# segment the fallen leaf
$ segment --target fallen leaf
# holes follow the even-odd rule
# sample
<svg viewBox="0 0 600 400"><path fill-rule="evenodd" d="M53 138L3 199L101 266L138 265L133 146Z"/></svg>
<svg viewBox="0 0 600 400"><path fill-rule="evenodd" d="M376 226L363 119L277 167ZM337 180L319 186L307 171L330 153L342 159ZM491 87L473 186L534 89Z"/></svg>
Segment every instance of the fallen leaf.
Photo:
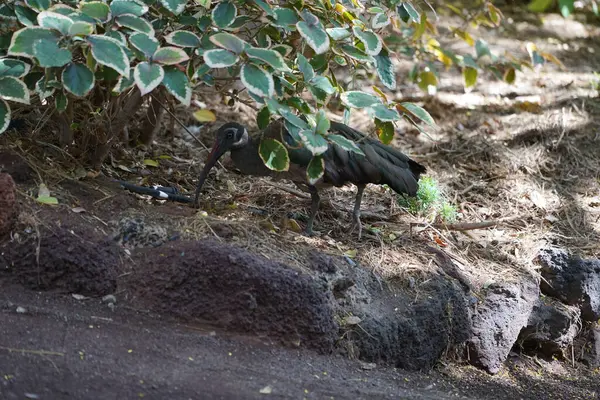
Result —
<svg viewBox="0 0 600 400"><path fill-rule="evenodd" d="M443 247L447 247L448 246L438 235L434 235L434 241L439 245Z"/></svg>
<svg viewBox="0 0 600 400"><path fill-rule="evenodd" d="M86 296L79 294L72 294L72 297L77 300L82 300L86 299Z"/></svg>
<svg viewBox="0 0 600 400"><path fill-rule="evenodd" d="M48 197L50 196L50 192L46 185L43 183L41 183L38 190L38 197Z"/></svg>
<svg viewBox="0 0 600 400"><path fill-rule="evenodd" d="M212 122L216 121L216 116L212 111L204 109L196 111L193 114L194 118L200 122Z"/></svg>
<svg viewBox="0 0 600 400"><path fill-rule="evenodd" d="M82 179L86 177L87 176L87 172L84 167L79 167L75 169L73 173L74 178L78 179Z"/></svg>
<svg viewBox="0 0 600 400"><path fill-rule="evenodd" d="M352 249L344 252L344 256L345 255L351 258L355 258L357 255L357 249Z"/></svg>
<svg viewBox="0 0 600 400"><path fill-rule="evenodd" d="M355 325L359 324L362 320L362 319L356 316L349 316L344 319L344 324L347 325Z"/></svg>
<svg viewBox="0 0 600 400"><path fill-rule="evenodd" d="M361 363L361 368L365 370L371 370L376 368L376 364L374 363Z"/></svg>
<svg viewBox="0 0 600 400"><path fill-rule="evenodd" d="M116 166L118 167L118 168L124 171L128 172L132 172L129 168L123 165L120 164Z"/></svg>
<svg viewBox="0 0 600 400"><path fill-rule="evenodd" d="M82 207L75 207L70 210L76 213L80 213L85 212L87 211Z"/></svg>
<svg viewBox="0 0 600 400"><path fill-rule="evenodd" d="M545 210L546 208L547 203L545 198L540 192L533 190L535 191L530 192L529 194L529 198L535 206L541 209Z"/></svg>
<svg viewBox="0 0 600 400"><path fill-rule="evenodd" d="M271 394L272 392L272 388L271 386L267 386L261 389L260 389L259 393L262 394Z"/></svg>
<svg viewBox="0 0 600 400"><path fill-rule="evenodd" d="M231 180L227 180L226 183L228 191L228 192L233 193L236 191L236 188L234 184Z"/></svg>
<svg viewBox="0 0 600 400"><path fill-rule="evenodd" d="M286 227L291 230L298 233L302 231L302 229L297 221L293 219L287 219Z"/></svg>
<svg viewBox="0 0 600 400"><path fill-rule="evenodd" d="M143 164L144 162L144 165L153 167L157 167L159 166L159 162L155 160L149 159L144 159Z"/></svg>
<svg viewBox="0 0 600 400"><path fill-rule="evenodd" d="M56 197L48 196L38 196L36 200L37 201L40 203L50 205L55 205L59 204L58 200Z"/></svg>

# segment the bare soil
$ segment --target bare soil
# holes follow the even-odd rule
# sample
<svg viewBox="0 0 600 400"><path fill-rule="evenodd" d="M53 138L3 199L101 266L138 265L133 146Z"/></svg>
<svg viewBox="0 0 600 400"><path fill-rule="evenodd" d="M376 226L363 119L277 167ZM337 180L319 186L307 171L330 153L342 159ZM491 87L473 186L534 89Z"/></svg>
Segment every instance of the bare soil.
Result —
<svg viewBox="0 0 600 400"><path fill-rule="evenodd" d="M320 314L326 301L313 287L310 255L318 251L348 258L387 281L406 286L415 297L436 295L425 290L431 279L444 274L429 247L442 250L455 261L476 291L496 281L516 281L537 271L536 256L540 248L549 244L564 246L585 257L600 257L600 99L591 84L600 65L599 28L550 15L540 26L534 21L514 23L517 30L504 39L483 33L493 48L524 54L525 36L564 61L567 71L550 65L539 74L519 73L516 87L489 80L465 94L459 74L446 74L437 97L412 96L434 116L440 127L424 135L406 125L393 143L427 166L459 211L459 222L499 221L495 227L458 233L423 225L428 216L411 215L399 207L394 193L379 187L368 187L363 204L365 238L359 242L347 229L354 188L335 189L326 193L316 227L321 235L311 239L296 233L309 206L308 201L263 179L251 179L223 169L212 174L203 195L203 215L184 205L162 203L119 190L112 178L147 184L163 184L191 192L207 152L180 129L167 129L150 151L125 149L99 171L83 171L72 158L52 145L52 130L31 135L9 134L2 136L0 162L17 184L21 214L12 241L4 243L0 256L3 265L19 264L20 268L0 271L0 398L80 399L113 398L350 398L593 399L600 395L600 371L588 368L570 358L548 361L514 354L499 375L490 376L466 364L463 356L450 353L429 372L408 372L389 365L371 365L338 353L344 344ZM164 227L168 233L162 246L122 249L109 239L124 214L142 214L148 223ZM253 111L240 103L230 110L222 106L220 96L205 94L203 100L217 110L220 121L235 119L254 127ZM44 206L34 201L42 181L59 200L59 206ZM353 113L351 124L368 133L372 128L364 113ZM259 310L256 319L246 320L235 311L245 307ZM395 99L418 93L414 85L401 85ZM213 126L200 128L200 139L210 146ZM142 160L150 158L161 161L158 168L147 167ZM398 62L398 74L405 74L411 64ZM116 288L115 303L102 297ZM30 124L36 127L41 116L32 114ZM94 268L80 270L82 258ZM257 304L256 293L271 302ZM222 269L233 261L238 263L235 268Z"/></svg>

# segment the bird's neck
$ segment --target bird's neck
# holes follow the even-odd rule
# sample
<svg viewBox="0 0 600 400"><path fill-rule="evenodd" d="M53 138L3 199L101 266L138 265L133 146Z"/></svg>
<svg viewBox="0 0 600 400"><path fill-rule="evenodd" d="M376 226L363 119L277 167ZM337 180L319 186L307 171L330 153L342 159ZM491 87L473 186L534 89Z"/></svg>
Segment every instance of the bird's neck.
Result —
<svg viewBox="0 0 600 400"><path fill-rule="evenodd" d="M230 149L231 158L237 169L239 169L243 174L261 176L265 176L269 175L273 172L265 166L259 155L259 139L249 137L246 145L235 149Z"/></svg>

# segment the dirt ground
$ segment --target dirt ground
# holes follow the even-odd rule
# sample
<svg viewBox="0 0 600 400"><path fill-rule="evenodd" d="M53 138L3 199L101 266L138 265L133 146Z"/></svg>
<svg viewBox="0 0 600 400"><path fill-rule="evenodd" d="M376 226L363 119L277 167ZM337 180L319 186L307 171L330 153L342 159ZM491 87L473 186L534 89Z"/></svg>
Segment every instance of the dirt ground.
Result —
<svg viewBox="0 0 600 400"><path fill-rule="evenodd" d="M127 149L105 165L99 176L84 170L51 144L46 133L24 136L9 134L2 136L0 161L17 182L21 212L17 232L24 237L34 231L58 234L56 242L41 241L39 248L52 255L52 244L65 245L72 257L70 273L78 276L77 259L88 239L111 236L118 220L128 213L142 214L148 222L165 228L166 243L210 237L218 243L230 243L275 262L281 262L297 273L310 273L307 256L316 249L329 254L344 255L385 279L418 287L440 271L427 255L426 246L439 246L456 261L476 289L500 280L513 280L537 270L535 258L539 249L548 244L566 247L585 257L600 257L600 100L591 83L600 67L599 28L550 15L540 27L531 21L516 23L505 39L483 33L492 47L525 55L525 42L515 37L526 37L563 60L566 71L550 65L538 74L518 74L518 85L510 86L489 78L466 94L459 75L450 71L443 78L436 98L423 97L412 84L400 84L396 98L412 97L430 111L440 127L424 135L405 125L394 143L427 167L459 211L459 222L500 221L496 227L459 233L410 224L425 222L426 216L406 214L388 189L368 187L363 203L364 239L360 242L347 231L354 188L341 188L327 192L315 228L321 235L310 239L295 232L309 206L308 201L265 180L253 180L223 169L212 174L203 191L203 216L185 205L159 202L121 191L110 179L122 179L138 183L175 186L190 192L207 153L179 128L165 131L149 152ZM148 289L160 279L160 257L176 248L164 243L155 249L141 251L156 274L144 276L131 255L134 249L114 252L108 248L101 258L92 260L99 274L66 281L60 272L48 276L49 293L34 268L23 273L17 281L0 273L0 399L245 398L350 398L593 399L600 395L600 372L569 361L548 361L514 355L501 373L492 377L450 356L428 373L409 372L382 365L373 366L338 355L324 354L303 348L281 347L260 335L245 335L181 319L168 308L170 299ZM202 100L218 111L219 122L234 119L254 127L253 111L239 104L231 110L219 105L220 99L207 93ZM34 202L41 181L59 201L59 206L46 206ZM112 308L99 297L113 283L121 289ZM368 132L372 127L363 113L352 113L351 125ZM141 296L165 307L165 312L150 312L135 301ZM199 129L199 136L210 146L212 126ZM63 227L78 234L73 243L61 234ZM412 64L397 62L398 74L406 74ZM143 159L159 160L158 169L144 164ZM46 148L43 157L33 151L33 145ZM69 293L87 294L83 299L75 299ZM41 261L52 267L52 257ZM238 333L241 321L232 321Z"/></svg>

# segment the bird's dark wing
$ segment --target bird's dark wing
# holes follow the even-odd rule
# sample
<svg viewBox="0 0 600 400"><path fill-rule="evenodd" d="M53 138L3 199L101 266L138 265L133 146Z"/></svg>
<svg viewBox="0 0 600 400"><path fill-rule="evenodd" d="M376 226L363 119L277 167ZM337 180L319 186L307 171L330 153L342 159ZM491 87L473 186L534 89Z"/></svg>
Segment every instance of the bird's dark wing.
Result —
<svg viewBox="0 0 600 400"><path fill-rule="evenodd" d="M405 193L411 196L415 196L418 189L418 181L421 174L426 172L425 167L411 159L406 155L399 151L378 141L368 137L360 132L346 125L335 122L331 122L330 132L338 134L357 143L364 152L365 156L343 150L336 145L331 145L325 156L330 156L338 174L350 181L356 183L371 183L386 184L399 193Z"/></svg>
<svg viewBox="0 0 600 400"><path fill-rule="evenodd" d="M373 183L389 185L394 191L414 196L417 192L420 175L426 171L425 167L412 160L403 153L376 140L370 138L346 125L331 121L330 133L338 134L358 144L365 154L364 156L344 149L337 145L330 143L328 149L323 155L325 162L324 182L337 186L341 186L348 183L361 184ZM271 123L263 132L264 137L270 137L287 143L290 163L303 172L298 176L297 180L305 179L305 170L312 158L311 152L304 147L294 146L294 141L285 128L282 120L278 120Z"/></svg>

